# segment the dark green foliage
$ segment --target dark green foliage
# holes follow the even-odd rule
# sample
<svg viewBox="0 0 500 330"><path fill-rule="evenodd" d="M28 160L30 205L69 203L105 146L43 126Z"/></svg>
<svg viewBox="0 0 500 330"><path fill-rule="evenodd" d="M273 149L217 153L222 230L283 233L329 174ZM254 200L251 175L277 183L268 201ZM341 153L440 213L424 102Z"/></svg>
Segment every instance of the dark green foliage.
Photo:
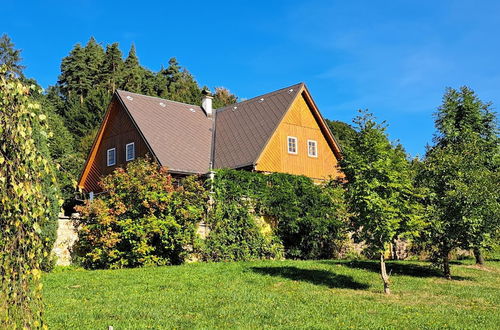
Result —
<svg viewBox="0 0 500 330"><path fill-rule="evenodd" d="M279 254L266 252L260 244L266 240L255 238L255 226L261 223L261 230L268 235L267 242L272 242L277 247L276 242L282 242L286 258L327 258L332 257L336 249L339 239L343 238L343 226L347 217L344 205L338 194L342 189L333 185L322 186L314 184L309 178L278 173L267 175L251 172L232 170L217 170L214 185L214 214L211 225L215 228L219 227L226 232L235 233L233 237L238 238L238 228L245 222L245 227L254 229L246 232L251 233L243 244L255 246L252 251L260 251L260 255L249 254L250 257L271 257ZM233 244L234 238L226 241L217 232L213 237L211 232L207 239L207 244L225 246ZM223 259L236 260L232 255L224 255ZM211 240L218 241L211 244ZM244 241L240 238L240 243Z"/></svg>
<svg viewBox="0 0 500 330"><path fill-rule="evenodd" d="M139 93L141 92L142 76L142 68L140 67L138 58L136 54L135 46L132 45L123 66L123 75L122 77L123 81L121 87L125 90L132 92Z"/></svg>
<svg viewBox="0 0 500 330"><path fill-rule="evenodd" d="M122 53L117 42L107 46L104 60L100 74L101 79L104 83L104 87L111 95L117 88L117 86L120 86L122 77L120 75L122 71L123 64Z"/></svg>
<svg viewBox="0 0 500 330"><path fill-rule="evenodd" d="M327 124L334 135L336 139L342 148L351 146L356 136L356 132L354 128L350 125L344 122L336 120L330 120L326 119Z"/></svg>
<svg viewBox="0 0 500 330"><path fill-rule="evenodd" d="M211 231L205 241L202 253L205 260L218 261L228 261L247 260L263 258L280 258L282 254L282 246L273 234L265 231L264 223L258 225L255 212L255 193L252 194L252 185L258 187L263 181L259 174L243 171L221 170L217 172L213 187L213 198L214 202L207 221Z"/></svg>
<svg viewBox="0 0 500 330"><path fill-rule="evenodd" d="M155 163L142 159L128 163L126 170L119 168L102 180L101 187L106 193L78 208L81 215L78 232L79 239L75 248L85 268L119 268L182 263L196 242L196 225L205 217L206 193L201 184L193 176L176 183L163 167L159 169Z"/></svg>
<svg viewBox="0 0 500 330"><path fill-rule="evenodd" d="M500 213L498 192L500 188L499 171L500 159L498 133L496 117L489 104L483 103L468 87L463 87L459 90L448 89L443 98L443 103L436 114L436 126L435 145L427 150L423 168L419 175L421 184L429 190L427 202L430 221L428 240L434 249L434 255L444 268L446 277L451 278L448 258L451 250L457 247L468 249L473 248L478 250L491 247L500 227Z"/></svg>

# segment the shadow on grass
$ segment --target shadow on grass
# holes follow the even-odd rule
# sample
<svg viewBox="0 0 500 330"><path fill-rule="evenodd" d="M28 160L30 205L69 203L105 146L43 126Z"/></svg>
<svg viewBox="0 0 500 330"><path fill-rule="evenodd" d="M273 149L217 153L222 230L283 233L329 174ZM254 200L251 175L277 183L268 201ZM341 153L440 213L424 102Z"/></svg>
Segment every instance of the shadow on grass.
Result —
<svg viewBox="0 0 500 330"><path fill-rule="evenodd" d="M301 281L311 283L317 285L326 286L330 288L343 288L359 290L362 289L366 289L370 286L366 284L360 283L356 281L350 276L336 274L326 270L303 269L291 266L283 266L281 267L252 267L251 270L262 275L268 275L290 279L296 281Z"/></svg>
<svg viewBox="0 0 500 330"><path fill-rule="evenodd" d="M397 262L387 261L386 263L387 271L392 275L398 275L427 278L428 277L443 277L443 273L439 270L435 268L404 262ZM339 260L327 260L320 263L331 265L342 265L351 268L368 270L369 271L379 273L380 271L380 264L376 261L363 261L355 260L357 261ZM468 280L472 278L459 276L452 276L452 280Z"/></svg>

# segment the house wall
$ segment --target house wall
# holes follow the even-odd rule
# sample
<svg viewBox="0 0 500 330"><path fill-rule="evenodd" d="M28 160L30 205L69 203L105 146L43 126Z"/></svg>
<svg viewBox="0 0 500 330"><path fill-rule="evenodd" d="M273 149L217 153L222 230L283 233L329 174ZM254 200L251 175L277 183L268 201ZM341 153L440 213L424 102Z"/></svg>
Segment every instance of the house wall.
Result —
<svg viewBox="0 0 500 330"><path fill-rule="evenodd" d="M101 177L111 173L118 167L122 167L126 165L125 156L125 147L127 143L135 142L135 158L143 157L149 153L149 149L129 116L120 103L115 99L110 106L109 112L104 122L104 128L96 142L97 147L90 156L89 160L89 164L86 169L86 177L84 181L80 183L80 187L87 192L99 192L100 190L98 183ZM116 165L107 167L107 149L116 148Z"/></svg>
<svg viewBox="0 0 500 330"><path fill-rule="evenodd" d="M304 175L317 180L327 179L331 176L338 177L339 173L337 166L338 162L333 151L325 138L318 122L305 98L305 91L296 98L271 138L257 162L255 170L265 172L280 172L298 175ZM307 140L313 140L317 141L318 151L318 158L308 156ZM292 136L297 138L298 151L296 155L288 153L288 136Z"/></svg>

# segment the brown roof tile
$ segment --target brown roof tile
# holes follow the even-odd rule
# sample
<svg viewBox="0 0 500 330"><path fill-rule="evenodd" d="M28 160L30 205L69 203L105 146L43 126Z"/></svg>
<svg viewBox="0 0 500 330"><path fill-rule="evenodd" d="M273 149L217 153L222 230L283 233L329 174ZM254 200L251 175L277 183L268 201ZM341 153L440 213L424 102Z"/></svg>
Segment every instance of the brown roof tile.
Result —
<svg viewBox="0 0 500 330"><path fill-rule="evenodd" d="M146 140L160 164L167 167L172 171L192 173L207 173L209 170L212 134L212 120L208 118L201 107L138 94L122 91L117 91L118 96L128 111Z"/></svg>
<svg viewBox="0 0 500 330"><path fill-rule="evenodd" d="M254 164L283 117L304 84L300 83L216 110L214 136L212 136L213 120L207 117L203 109L197 105L191 105L119 90L117 94L146 140L160 164L167 167L172 171L190 173L207 173L210 169L210 163L213 156L214 168L236 168L248 166Z"/></svg>
<svg viewBox="0 0 500 330"><path fill-rule="evenodd" d="M214 161L214 168L236 168L248 166L254 164L263 150L268 141L303 85L304 84L300 83L291 86L216 110Z"/></svg>

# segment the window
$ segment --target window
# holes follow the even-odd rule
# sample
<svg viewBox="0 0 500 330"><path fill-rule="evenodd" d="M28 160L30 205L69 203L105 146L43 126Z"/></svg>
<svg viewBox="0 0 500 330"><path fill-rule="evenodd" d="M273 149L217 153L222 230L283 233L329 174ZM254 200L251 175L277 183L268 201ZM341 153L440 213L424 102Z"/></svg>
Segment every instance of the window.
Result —
<svg viewBox="0 0 500 330"><path fill-rule="evenodd" d="M116 152L115 148L112 148L107 150L107 166L112 166L116 164Z"/></svg>
<svg viewBox="0 0 500 330"><path fill-rule="evenodd" d="M318 157L317 145L317 141L313 140L308 140L308 156L313 157Z"/></svg>
<svg viewBox="0 0 500 330"><path fill-rule="evenodd" d="M130 161L134 159L135 159L135 145L132 141L132 143L128 143L126 146L126 161Z"/></svg>
<svg viewBox="0 0 500 330"><path fill-rule="evenodd" d="M289 136L287 140L288 142L288 153L293 154L297 154L297 138L295 137L291 137Z"/></svg>

